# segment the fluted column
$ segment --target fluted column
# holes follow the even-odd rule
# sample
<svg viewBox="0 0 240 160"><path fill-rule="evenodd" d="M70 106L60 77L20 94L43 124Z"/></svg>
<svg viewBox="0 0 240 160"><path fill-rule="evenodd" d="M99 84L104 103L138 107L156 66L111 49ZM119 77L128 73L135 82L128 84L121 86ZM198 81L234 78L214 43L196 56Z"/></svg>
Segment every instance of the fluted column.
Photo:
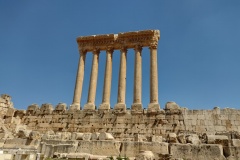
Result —
<svg viewBox="0 0 240 160"><path fill-rule="evenodd" d="M111 89L112 73L112 54L114 50L112 50L114 49L110 47L108 48L107 48L106 52L106 56L105 73L104 81L103 92L102 103L99 107L99 109L103 109L106 110L110 109L110 97Z"/></svg>
<svg viewBox="0 0 240 160"><path fill-rule="evenodd" d="M78 68L76 79L74 94L72 105L70 106L70 110L80 110L80 105L82 92L82 88L84 76L85 60L87 51L85 50L80 50L80 54Z"/></svg>
<svg viewBox="0 0 240 160"><path fill-rule="evenodd" d="M138 45L134 48L135 52L135 57L134 74L134 89L133 94L134 94L133 98L132 111L142 111L142 104L141 100L142 92L142 57L141 53L142 49L142 46Z"/></svg>
<svg viewBox="0 0 240 160"><path fill-rule="evenodd" d="M114 108L114 110L119 110L124 112L126 109L125 99L126 95L126 73L127 65L126 67L127 63L127 51L126 47L122 47L120 51L121 51L120 60L119 76L118 85L118 94L117 103Z"/></svg>
<svg viewBox="0 0 240 160"><path fill-rule="evenodd" d="M156 111L160 110L160 106L158 102L158 75L157 58L157 44L153 44L149 47L150 51L150 102L148 106L148 110L151 111Z"/></svg>
<svg viewBox="0 0 240 160"><path fill-rule="evenodd" d="M89 86L88 99L87 104L84 105L84 109L94 110L95 108L95 104L96 92L97 86L98 70L98 66L99 56L100 50L96 49L94 51L93 49L93 54L92 65L90 81Z"/></svg>

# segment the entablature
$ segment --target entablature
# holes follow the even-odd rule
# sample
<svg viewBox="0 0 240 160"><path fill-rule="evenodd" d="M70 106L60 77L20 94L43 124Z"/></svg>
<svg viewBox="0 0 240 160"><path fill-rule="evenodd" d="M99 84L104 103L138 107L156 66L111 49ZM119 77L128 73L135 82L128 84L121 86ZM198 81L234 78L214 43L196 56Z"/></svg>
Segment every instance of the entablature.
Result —
<svg viewBox="0 0 240 160"><path fill-rule="evenodd" d="M128 32L121 33L115 34L98 35L86 36L82 36L77 38L77 42L79 47L79 50L85 50L88 52L90 52L96 49L103 50L105 50L110 47L114 49L115 50L119 50L124 47L127 48L135 48L136 46L149 47L153 45L156 46L158 43L159 38L160 40L160 31L158 30L142 30L144 31Z"/></svg>

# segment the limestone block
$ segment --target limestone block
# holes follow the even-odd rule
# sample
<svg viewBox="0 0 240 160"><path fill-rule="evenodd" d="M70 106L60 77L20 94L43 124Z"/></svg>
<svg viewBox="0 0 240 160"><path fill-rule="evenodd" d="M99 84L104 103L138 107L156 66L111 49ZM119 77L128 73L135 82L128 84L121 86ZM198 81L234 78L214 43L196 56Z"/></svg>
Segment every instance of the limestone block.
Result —
<svg viewBox="0 0 240 160"><path fill-rule="evenodd" d="M40 110L41 114L47 114L45 115L51 114L53 110L53 106L51 104L47 103L43 104L42 103Z"/></svg>
<svg viewBox="0 0 240 160"><path fill-rule="evenodd" d="M140 151L140 152L136 157L136 159L141 160L154 160L154 158L155 158L153 153L151 152L153 151Z"/></svg>
<svg viewBox="0 0 240 160"><path fill-rule="evenodd" d="M55 150L54 146L49 144L42 144L45 146L42 147L42 151L41 152L44 156L45 160L47 157L53 157Z"/></svg>
<svg viewBox="0 0 240 160"><path fill-rule="evenodd" d="M83 140L83 135L84 133L73 132L71 136L71 140Z"/></svg>
<svg viewBox="0 0 240 160"><path fill-rule="evenodd" d="M219 107L214 107L213 112L213 114L220 114L220 112L221 112Z"/></svg>
<svg viewBox="0 0 240 160"><path fill-rule="evenodd" d="M92 150L91 154L95 155L110 156L118 156L120 154L120 150L121 142L117 141L92 141Z"/></svg>
<svg viewBox="0 0 240 160"><path fill-rule="evenodd" d="M29 136L32 131L30 130L20 130L22 129L18 130L18 133L17 131L16 137L24 139L29 138Z"/></svg>
<svg viewBox="0 0 240 160"><path fill-rule="evenodd" d="M140 151L144 151L142 150L146 151L148 150L153 152L155 157L158 157L158 155L162 155L169 154L168 147L168 143L163 142L159 143L161 142L143 142L140 148ZM140 141L139 143L141 143Z"/></svg>
<svg viewBox="0 0 240 160"><path fill-rule="evenodd" d="M162 142L163 143L155 142L134 142L128 141L126 142L122 142L122 149L120 155L123 156L132 157L136 157L140 152L141 151L152 151L155 157L158 157L158 155L162 155L169 154L168 145L168 143Z"/></svg>
<svg viewBox="0 0 240 160"><path fill-rule="evenodd" d="M36 104L30 104L32 105L28 106L26 113L26 115L34 115L37 110L39 110L39 106Z"/></svg>
<svg viewBox="0 0 240 160"><path fill-rule="evenodd" d="M228 136L222 135L207 135L207 143L210 144L220 144L224 146L228 146L228 141L229 143L228 138Z"/></svg>
<svg viewBox="0 0 240 160"><path fill-rule="evenodd" d="M162 136L158 136L154 135L152 137L152 142L162 142Z"/></svg>
<svg viewBox="0 0 240 160"><path fill-rule="evenodd" d="M227 126L215 126L216 133L217 132L222 132L227 130L226 127Z"/></svg>
<svg viewBox="0 0 240 160"><path fill-rule="evenodd" d="M3 160L12 160L14 155L12 154L0 154L0 159Z"/></svg>
<svg viewBox="0 0 240 160"><path fill-rule="evenodd" d="M6 119L5 117L4 123L7 124L14 122L13 121L13 117L7 117Z"/></svg>
<svg viewBox="0 0 240 160"><path fill-rule="evenodd" d="M54 152L63 153L68 153L75 152L78 146L78 142L76 140L75 143L67 144L62 144L54 146Z"/></svg>
<svg viewBox="0 0 240 160"><path fill-rule="evenodd" d="M52 125L48 123L39 123L37 126L41 128L52 128Z"/></svg>
<svg viewBox="0 0 240 160"><path fill-rule="evenodd" d="M191 151L191 146L188 144L170 144L170 153L172 156L172 158L181 158L190 159L192 158Z"/></svg>
<svg viewBox="0 0 240 160"><path fill-rule="evenodd" d="M46 134L43 134L42 138L43 140L50 139L55 139L55 135L54 131L50 130L49 130L44 133Z"/></svg>
<svg viewBox="0 0 240 160"><path fill-rule="evenodd" d="M225 160L225 158L223 155L223 149L221 145L211 144L203 144L199 145L187 144L170 144L170 154L173 156L170 158L175 159L179 158L186 159L190 159L205 160L212 159Z"/></svg>
<svg viewBox="0 0 240 160"><path fill-rule="evenodd" d="M234 125L239 126L240 125L240 121L236 120L234 120Z"/></svg>
<svg viewBox="0 0 240 160"><path fill-rule="evenodd" d="M4 145L3 146L4 149L15 149L22 148L26 145L27 141L27 139L15 138L11 139L8 139L6 140Z"/></svg>
<svg viewBox="0 0 240 160"><path fill-rule="evenodd" d="M227 159L228 160L239 160L240 158L240 147L230 146L225 146L227 147L223 147L223 151L225 156Z"/></svg>
<svg viewBox="0 0 240 160"><path fill-rule="evenodd" d="M228 120L228 115L219 115L218 119L219 118L221 120Z"/></svg>
<svg viewBox="0 0 240 160"><path fill-rule="evenodd" d="M71 132L61 132L61 139L64 140L70 140L71 138Z"/></svg>
<svg viewBox="0 0 240 160"><path fill-rule="evenodd" d="M18 118L16 119L21 119L25 116L26 112L25 110L16 110L14 113L14 117Z"/></svg>
<svg viewBox="0 0 240 160"><path fill-rule="evenodd" d="M15 110L14 108L8 108L7 112L5 116L8 117L13 117Z"/></svg>
<svg viewBox="0 0 240 160"><path fill-rule="evenodd" d="M5 137L7 133L3 132L4 133L0 133L0 140L1 140Z"/></svg>
<svg viewBox="0 0 240 160"><path fill-rule="evenodd" d="M92 153L92 149L93 145L92 146L92 141L86 140L88 141L82 140L84 141L79 141L79 144L76 151L78 153L87 153L91 154Z"/></svg>
<svg viewBox="0 0 240 160"><path fill-rule="evenodd" d="M94 132L96 133L92 133L92 135L91 139L94 140L98 140L99 138L100 133L98 132Z"/></svg>
<svg viewBox="0 0 240 160"><path fill-rule="evenodd" d="M165 109L170 110L176 110L180 109L179 105L174 102L167 102L165 105Z"/></svg>
<svg viewBox="0 0 240 160"><path fill-rule="evenodd" d="M235 147L240 147L240 139L232 139L232 145Z"/></svg>
<svg viewBox="0 0 240 160"><path fill-rule="evenodd" d="M61 140L61 134L59 133L55 135L47 135L47 139L52 140Z"/></svg>
<svg viewBox="0 0 240 160"><path fill-rule="evenodd" d="M101 132L99 136L99 140L114 140L114 138L111 133Z"/></svg>
<svg viewBox="0 0 240 160"><path fill-rule="evenodd" d="M84 133L82 137L83 140L85 141L89 141L91 138L92 133Z"/></svg>
<svg viewBox="0 0 240 160"><path fill-rule="evenodd" d="M68 123L52 123L52 127L55 128L65 128L67 124Z"/></svg>
<svg viewBox="0 0 240 160"><path fill-rule="evenodd" d="M197 115L197 119L200 120L204 120L205 119L205 115Z"/></svg>
<svg viewBox="0 0 240 160"><path fill-rule="evenodd" d="M139 134L134 134L134 141L139 142L147 141L147 139L145 135Z"/></svg>
<svg viewBox="0 0 240 160"><path fill-rule="evenodd" d="M169 133L168 136L168 142L171 143L177 143L178 141L177 142L177 137L176 133Z"/></svg>
<svg viewBox="0 0 240 160"><path fill-rule="evenodd" d="M180 143L186 144L186 139L184 134L179 134L177 138Z"/></svg>
<svg viewBox="0 0 240 160"><path fill-rule="evenodd" d="M190 134L186 136L186 141L187 143L191 143L195 145L199 145L201 142L199 139L198 135L196 134Z"/></svg>
<svg viewBox="0 0 240 160"><path fill-rule="evenodd" d="M214 125L214 121L212 120L205 120L205 125L208 126L213 126Z"/></svg>
<svg viewBox="0 0 240 160"><path fill-rule="evenodd" d="M197 125L197 120L192 119L194 120L191 121L191 125Z"/></svg>
<svg viewBox="0 0 240 160"><path fill-rule="evenodd" d="M41 134L37 131L31 131L29 135L29 139L32 140L42 139L41 138Z"/></svg>
<svg viewBox="0 0 240 160"><path fill-rule="evenodd" d="M61 112L59 111L63 112L67 110L67 104L65 103L58 103L55 108L55 111Z"/></svg>
<svg viewBox="0 0 240 160"><path fill-rule="evenodd" d="M232 120L233 121L237 119L238 115L232 114L233 115L229 115L228 120Z"/></svg>

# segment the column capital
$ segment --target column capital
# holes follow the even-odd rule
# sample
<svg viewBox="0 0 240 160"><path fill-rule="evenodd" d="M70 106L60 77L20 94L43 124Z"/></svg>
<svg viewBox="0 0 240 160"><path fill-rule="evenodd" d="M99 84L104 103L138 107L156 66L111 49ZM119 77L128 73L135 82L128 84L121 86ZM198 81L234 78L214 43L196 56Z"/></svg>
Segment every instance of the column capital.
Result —
<svg viewBox="0 0 240 160"><path fill-rule="evenodd" d="M100 53L100 49L98 48L94 48L92 52L94 53L92 54L99 54Z"/></svg>
<svg viewBox="0 0 240 160"><path fill-rule="evenodd" d="M87 53L87 50L85 49L79 49L79 54L82 55Z"/></svg>
<svg viewBox="0 0 240 160"><path fill-rule="evenodd" d="M114 49L112 46L107 46L106 49L107 52L109 52L113 53Z"/></svg>
<svg viewBox="0 0 240 160"><path fill-rule="evenodd" d="M128 50L127 51L127 46L121 46L120 51L123 52L127 52Z"/></svg>
<svg viewBox="0 0 240 160"><path fill-rule="evenodd" d="M150 43L149 49L157 49L158 45L158 42L154 42Z"/></svg>
<svg viewBox="0 0 240 160"><path fill-rule="evenodd" d="M134 50L137 51L141 52L142 50L142 45L138 45L140 44L136 45L135 44Z"/></svg>

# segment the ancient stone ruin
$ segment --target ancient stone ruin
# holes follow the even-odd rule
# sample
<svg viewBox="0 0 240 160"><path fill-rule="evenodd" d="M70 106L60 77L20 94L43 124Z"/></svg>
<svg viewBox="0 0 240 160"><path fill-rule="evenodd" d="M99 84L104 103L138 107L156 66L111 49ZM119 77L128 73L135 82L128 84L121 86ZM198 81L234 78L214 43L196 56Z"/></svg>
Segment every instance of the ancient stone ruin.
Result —
<svg viewBox="0 0 240 160"><path fill-rule="evenodd" d="M167 102L161 110L158 100L157 47L160 34L158 30L143 31L113 34L82 37L77 38L80 52L80 56L74 94L73 103L69 106L64 103L59 103L54 108L52 104L47 103L40 106L37 104L28 105L27 110L19 110L14 107L10 96L6 94L2 94L0 98L0 159L9 160L37 160L50 159L109 160L113 159L146 160L235 160L240 159L240 110L228 108L221 109L217 106L211 110L191 110L180 106L174 102ZM142 64L141 53L142 47L149 47L150 51L150 101L147 109L143 108L141 103L142 91ZM127 49L135 49L134 82L134 87L133 104L127 107L125 103L126 85L126 63ZM114 50L121 50L118 86L118 91L117 104L110 104L110 96L112 73L112 55ZM102 104L95 109L96 88L98 73L98 58L101 50L106 50L106 58L102 100ZM88 52L93 52L92 67L91 76L89 86L87 103L81 109L80 104L84 75L85 57ZM88 92L83 91L84 94Z"/></svg>

